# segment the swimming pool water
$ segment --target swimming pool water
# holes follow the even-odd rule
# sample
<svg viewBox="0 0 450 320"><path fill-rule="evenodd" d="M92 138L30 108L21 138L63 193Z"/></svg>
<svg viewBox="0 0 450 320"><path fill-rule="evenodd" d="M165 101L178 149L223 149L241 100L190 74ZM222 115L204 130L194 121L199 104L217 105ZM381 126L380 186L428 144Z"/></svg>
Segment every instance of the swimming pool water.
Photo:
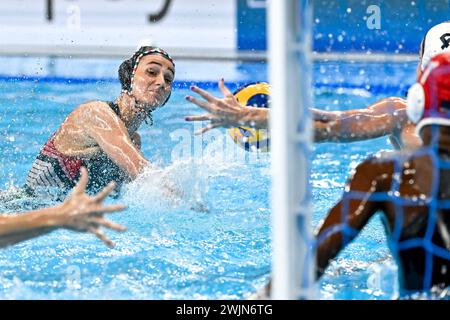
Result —
<svg viewBox="0 0 450 320"><path fill-rule="evenodd" d="M128 205L127 211L111 215L111 219L128 227L128 231L122 234L106 231L117 245L112 251L93 236L62 230L0 251L0 299L242 299L267 282L271 266L270 203L270 154L250 155L237 148L223 129L196 138L191 134L199 127L184 121L184 116L202 112L184 100L188 90L181 85L176 88L169 103L154 113L154 127L143 125L139 131L142 137L143 152L149 160L160 166L165 177L175 182L185 193L181 200L167 199L158 191L159 176L147 172L134 182L126 186L120 198L109 202L119 202ZM43 144L76 105L91 99L112 100L119 92L119 83L113 80L66 82L50 78L17 80L5 76L0 79L0 149L3 160L0 164L0 212L16 212L51 203L47 200L14 197L14 190L22 185L33 160ZM384 232L379 218L375 217L356 240L335 260L318 284L319 299L388 299L397 297L396 268L385 242ZM329 110L339 110L363 107L387 95L401 95L414 78L414 64L357 64L328 62L314 65L314 106ZM372 153L392 149L384 136L378 139L348 144L325 143L314 145L311 181L314 213L314 228L340 196L350 170ZM247 82L267 79L267 67L262 64L224 66L212 72L191 62L180 66L181 78L189 79L189 73L195 71L190 80L203 82L196 78L200 72L209 80L219 79L223 72L230 74L229 81ZM200 204L207 207L208 211L192 210ZM212 86L212 94L220 95L218 89Z"/></svg>

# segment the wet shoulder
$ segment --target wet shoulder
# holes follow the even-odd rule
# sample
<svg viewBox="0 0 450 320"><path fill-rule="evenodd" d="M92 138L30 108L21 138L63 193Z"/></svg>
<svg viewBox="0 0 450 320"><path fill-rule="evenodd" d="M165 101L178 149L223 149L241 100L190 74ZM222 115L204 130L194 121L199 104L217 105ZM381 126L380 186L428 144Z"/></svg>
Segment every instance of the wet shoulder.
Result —
<svg viewBox="0 0 450 320"><path fill-rule="evenodd" d="M376 110L393 111L391 112L397 111L406 110L407 105L407 101L405 99L398 97L390 97L379 100L377 103L376 102L373 106L375 111Z"/></svg>
<svg viewBox="0 0 450 320"><path fill-rule="evenodd" d="M91 100L93 101L88 101L80 105L77 109L84 111L88 110L95 111L102 111L105 109L110 109L110 108L107 102L98 100Z"/></svg>
<svg viewBox="0 0 450 320"><path fill-rule="evenodd" d="M383 181L387 183L391 181L392 176L398 168L402 167L404 162L407 162L410 156L407 152L395 151L383 151L372 155L358 165L352 173L352 180L358 180L377 181L378 183Z"/></svg>
<svg viewBox="0 0 450 320"><path fill-rule="evenodd" d="M57 132L57 135L61 130L72 129L79 130L84 128L86 124L90 122L90 120L94 118L94 114L99 112L96 110L103 110L109 108L108 104L102 101L89 101L84 103L77 106L64 120Z"/></svg>
<svg viewBox="0 0 450 320"><path fill-rule="evenodd" d="M112 120L117 120L117 115L111 108L107 102L103 101L96 100L94 101L89 101L85 103L80 105L77 109L79 115L82 119L81 120L89 122L95 121L96 119L105 121Z"/></svg>
<svg viewBox="0 0 450 320"><path fill-rule="evenodd" d="M420 149L415 151L390 151L380 152L369 157L358 166L355 170L354 177L363 180L377 181L379 187L383 187L380 189L390 189L392 185L393 179L397 179L400 184L407 176L409 180L413 176L420 175L421 172L428 172L431 161L430 160L430 154L425 150Z"/></svg>
<svg viewBox="0 0 450 320"><path fill-rule="evenodd" d="M433 151L422 148L413 151L409 150L383 151L379 152L368 157L364 162L367 167L375 168L380 167L380 168L389 167L408 167L413 166L418 163L426 162L430 162L430 157L432 157Z"/></svg>
<svg viewBox="0 0 450 320"><path fill-rule="evenodd" d="M398 162L400 162L407 157L401 152L391 151L383 151L372 155L367 158L356 167L353 173L353 180L358 179L363 180L378 181L383 180L390 177L393 173Z"/></svg>

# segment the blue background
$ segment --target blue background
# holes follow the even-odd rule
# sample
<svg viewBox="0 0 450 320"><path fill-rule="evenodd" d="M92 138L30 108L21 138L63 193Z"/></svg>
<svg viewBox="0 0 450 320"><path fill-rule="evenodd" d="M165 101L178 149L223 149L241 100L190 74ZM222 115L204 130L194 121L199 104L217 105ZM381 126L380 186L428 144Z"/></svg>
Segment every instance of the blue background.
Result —
<svg viewBox="0 0 450 320"><path fill-rule="evenodd" d="M420 0L411 1L399 0L382 1L370 0L312 0L314 13L313 42L314 50L320 52L359 52L363 51L395 53L418 53L420 43L427 30L435 24L445 21L450 20L450 0L434 0L430 1ZM267 46L266 35L266 10L249 8L247 0L238 0L237 23L238 29L237 44L239 50L266 50ZM366 18L372 15L367 13L367 8L371 5L379 5L381 15L381 28L370 30L367 26Z"/></svg>

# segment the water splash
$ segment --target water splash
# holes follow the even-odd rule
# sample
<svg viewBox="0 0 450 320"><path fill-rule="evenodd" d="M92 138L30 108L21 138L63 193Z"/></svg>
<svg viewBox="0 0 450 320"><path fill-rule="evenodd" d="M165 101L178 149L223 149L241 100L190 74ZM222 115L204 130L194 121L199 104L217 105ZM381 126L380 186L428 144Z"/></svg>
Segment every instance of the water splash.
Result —
<svg viewBox="0 0 450 320"><path fill-rule="evenodd" d="M229 170L240 166L240 164L231 162L219 161L217 157L208 157L202 159L192 158L176 161L167 167L160 169L147 168L132 182L124 186L123 192L121 200L133 207L137 206L143 209L160 210L169 211L187 209L202 212L208 212L208 205L205 198L209 188L209 182L211 178L225 174Z"/></svg>

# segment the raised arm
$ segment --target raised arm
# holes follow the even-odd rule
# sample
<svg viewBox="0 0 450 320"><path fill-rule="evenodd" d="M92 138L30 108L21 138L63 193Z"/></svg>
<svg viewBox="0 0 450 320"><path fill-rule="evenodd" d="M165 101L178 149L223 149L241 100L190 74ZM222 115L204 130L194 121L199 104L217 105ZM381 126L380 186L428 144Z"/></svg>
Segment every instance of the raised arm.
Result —
<svg viewBox="0 0 450 320"><path fill-rule="evenodd" d="M373 160L367 160L358 166L354 175L350 180L347 186L342 198L329 212L319 230L317 237L317 272L318 276L322 275L328 265L330 260L334 258L347 243L354 239L372 216L380 207L381 202L376 202L373 198L374 194L378 191L382 183L381 178L383 177L382 166Z"/></svg>
<svg viewBox="0 0 450 320"><path fill-rule="evenodd" d="M223 78L219 82L219 87L224 97L222 98L217 98L213 96L206 91L195 86L191 87L192 91L200 95L204 100L198 99L189 95L185 98L208 112L208 113L197 116L191 116L185 117L186 121L210 121L208 125L195 134L200 134L217 127L227 127L249 126L261 129L268 128L269 115L270 109L249 107L241 105L236 98L225 85Z"/></svg>
<svg viewBox="0 0 450 320"><path fill-rule="evenodd" d="M123 123L114 113L110 108L94 107L90 110L90 117L86 117L87 119L84 128L90 137L94 139L99 146L108 156L115 163L128 174L131 179L135 179L145 166L151 165L131 139L126 128Z"/></svg>
<svg viewBox="0 0 450 320"><path fill-rule="evenodd" d="M106 197L114 188L114 184L110 184L95 196L91 197L85 193L85 189L88 179L86 168L82 168L80 180L70 196L60 205L54 207L42 209L15 215L0 215L0 248L4 247L42 235L52 231L58 228L65 228L78 231L89 232L94 234L111 247L114 245L99 228L102 226L118 231L125 231L124 227L103 218L103 214L105 213L123 210L125 206L119 205L102 206L102 202Z"/></svg>
<svg viewBox="0 0 450 320"><path fill-rule="evenodd" d="M313 115L315 131L315 142L349 142L370 139L398 133L408 124L408 118L406 112L406 100L399 98L393 97L380 100L366 108L346 111L324 111L316 109L311 109Z"/></svg>
<svg viewBox="0 0 450 320"><path fill-rule="evenodd" d="M406 112L406 100L395 97L391 97L379 101L366 108L346 111L327 111L311 108L315 132L315 142L349 142L370 139L388 135L398 134L408 123L408 118ZM206 91L194 86L190 89L201 96L204 100L189 96L185 98L208 112L198 116L189 116L184 119L188 121L209 121L208 125L196 134L200 134L217 127L235 127L244 125L259 128L268 128L270 113L270 109L242 106L224 84L223 78L219 82L219 87L224 97L216 98Z"/></svg>

